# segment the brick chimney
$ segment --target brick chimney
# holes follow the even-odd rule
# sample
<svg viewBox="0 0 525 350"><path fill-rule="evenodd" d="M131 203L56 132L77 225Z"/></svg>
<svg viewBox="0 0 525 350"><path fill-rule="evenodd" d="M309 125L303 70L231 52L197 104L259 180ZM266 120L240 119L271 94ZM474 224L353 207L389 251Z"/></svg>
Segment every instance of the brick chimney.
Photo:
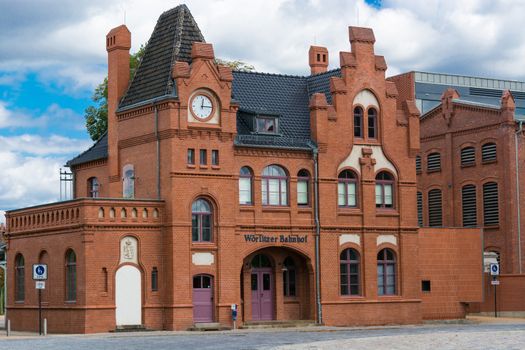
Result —
<svg viewBox="0 0 525 350"><path fill-rule="evenodd" d="M112 196L116 196L118 192L116 193L112 190L111 181L119 178L118 143L118 136L116 112L120 100L128 87L130 76L130 56L129 51L131 47L131 33L125 25L121 25L109 31L106 37L106 49L108 53L108 155L108 160L110 183L110 192ZM116 187L120 192L120 181Z"/></svg>
<svg viewBox="0 0 525 350"><path fill-rule="evenodd" d="M313 75L326 72L329 63L329 59L328 52L327 48L318 46L310 46L309 53L309 65L311 69L311 75Z"/></svg>

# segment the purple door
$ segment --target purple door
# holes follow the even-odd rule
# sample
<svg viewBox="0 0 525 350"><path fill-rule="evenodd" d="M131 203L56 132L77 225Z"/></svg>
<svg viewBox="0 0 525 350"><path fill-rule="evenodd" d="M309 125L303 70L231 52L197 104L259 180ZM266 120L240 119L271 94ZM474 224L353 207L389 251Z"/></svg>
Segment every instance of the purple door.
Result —
<svg viewBox="0 0 525 350"><path fill-rule="evenodd" d="M252 301L252 320L273 320L274 301L273 296L274 294L273 289L273 273L271 268L252 268L251 279Z"/></svg>
<svg viewBox="0 0 525 350"><path fill-rule="evenodd" d="M198 275L193 277L193 319L195 323L204 322L213 322L213 300L212 277L207 275Z"/></svg>

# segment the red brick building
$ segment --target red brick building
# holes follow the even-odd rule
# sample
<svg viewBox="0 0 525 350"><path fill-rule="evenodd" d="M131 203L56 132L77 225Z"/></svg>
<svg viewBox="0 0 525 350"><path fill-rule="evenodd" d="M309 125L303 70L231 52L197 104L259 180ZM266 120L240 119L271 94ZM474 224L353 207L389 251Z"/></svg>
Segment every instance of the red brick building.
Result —
<svg viewBox="0 0 525 350"><path fill-rule="evenodd" d="M517 114L514 98L508 90L504 91L499 105L477 102L462 98L455 89L450 88L443 93L440 103L421 116L420 126L421 134L421 149L416 160L416 168L418 175L418 224L423 227L479 227L483 229L483 245L486 269L491 262L499 262L501 271L499 293L499 310L507 314L525 311L525 303L522 296L525 291L525 280L523 258L524 243L521 235L525 228L522 217L525 206L525 186L521 180L525 158L522 124L525 117ZM493 288L489 283L491 278L487 272L485 278L484 303L472 306L470 312L493 312L494 306ZM407 97L414 96L414 72L390 78ZM499 91L484 89L494 95Z"/></svg>
<svg viewBox="0 0 525 350"><path fill-rule="evenodd" d="M464 316L467 302L481 302L481 239L479 229L417 229L415 158L419 151L419 114L413 100L400 96L394 83L385 80L386 61L375 53L372 29L349 27L351 51L339 53L340 68L327 72L329 53L325 48L312 46L308 56L312 74L307 77L234 71L216 63L213 46L206 42L186 6L181 5L161 15L145 50L144 57L133 79L129 81L130 32L124 25L112 29L105 38L108 54L108 131L93 147L69 162L75 178L75 200L7 212L9 281L8 316L14 330L36 328L36 293L31 283L30 266L40 261L49 265L48 289L44 293L44 312L51 332L97 332L138 325L153 329L187 329L197 323L215 322L223 326L232 326L231 305L237 303L239 324L265 321L312 320L329 325L365 325L420 322L424 318L455 318Z"/></svg>

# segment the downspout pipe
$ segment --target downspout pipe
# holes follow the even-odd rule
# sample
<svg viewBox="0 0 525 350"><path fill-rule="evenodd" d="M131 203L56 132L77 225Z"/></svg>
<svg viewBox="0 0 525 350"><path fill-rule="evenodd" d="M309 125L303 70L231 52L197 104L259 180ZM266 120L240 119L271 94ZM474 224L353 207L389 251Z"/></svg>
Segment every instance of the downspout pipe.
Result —
<svg viewBox="0 0 525 350"><path fill-rule="evenodd" d="M518 152L519 148L518 143L518 136L522 134L523 130L523 121L519 119L519 129L515 133L515 153L516 185L517 221L517 227L518 249L518 253L519 273L522 274L522 262L521 241L521 217L520 198L519 175L519 161Z"/></svg>
<svg viewBox="0 0 525 350"><path fill-rule="evenodd" d="M157 102L156 99L153 103L154 107L154 130L156 142L156 183L157 199L160 200L161 198L161 192L160 169L160 141L159 130L158 111Z"/></svg>
<svg viewBox="0 0 525 350"><path fill-rule="evenodd" d="M318 154L318 148L314 145L310 145L312 149L314 165L314 206L315 228L315 284L316 286L315 291L315 295L317 310L317 324L323 324L322 314L322 310L320 288L320 226L319 203L319 177Z"/></svg>

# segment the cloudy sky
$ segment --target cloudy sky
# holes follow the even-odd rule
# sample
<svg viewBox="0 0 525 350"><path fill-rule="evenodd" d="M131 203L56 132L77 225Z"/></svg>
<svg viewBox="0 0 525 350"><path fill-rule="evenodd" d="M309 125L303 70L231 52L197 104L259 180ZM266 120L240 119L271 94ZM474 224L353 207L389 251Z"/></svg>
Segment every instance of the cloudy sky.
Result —
<svg viewBox="0 0 525 350"><path fill-rule="evenodd" d="M338 67L338 51L349 50L347 25L372 26L376 37L376 53L385 55L389 67L387 74L392 75L411 70L422 70L521 80L525 80L525 37L522 26L525 15L525 0L427 0L423 1L403 0L186 0L187 4L200 27L207 42L213 43L216 55L224 59L238 59L251 64L259 71L308 75L307 49L312 44L327 46L332 56L331 68ZM5 210L59 200L59 168L70 158L91 144L84 127L83 112L88 105L94 88L106 74L105 34L111 28L125 22L132 32L132 53L148 40L158 17L162 12L178 5L180 1L156 0L32 0L0 0L0 223Z"/></svg>

